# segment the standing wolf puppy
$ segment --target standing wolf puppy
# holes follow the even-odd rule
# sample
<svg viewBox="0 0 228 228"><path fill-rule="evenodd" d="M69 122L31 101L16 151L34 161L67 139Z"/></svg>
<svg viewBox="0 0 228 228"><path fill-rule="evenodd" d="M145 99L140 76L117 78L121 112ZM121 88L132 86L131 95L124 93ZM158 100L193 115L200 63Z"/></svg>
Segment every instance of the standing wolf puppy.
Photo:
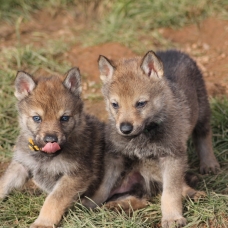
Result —
<svg viewBox="0 0 228 228"><path fill-rule="evenodd" d="M65 77L40 77L36 79L24 72L18 72L15 82L15 95L18 100L17 106L19 115L20 133L16 145L12 162L0 180L0 198L4 198L12 189L22 187L29 178L33 178L34 181L40 188L48 193L48 195L38 217L31 227L53 227L54 224L58 224L66 208L70 206L72 202L80 196L84 195L91 197L103 178L104 125L92 117L83 113L83 103L80 97L81 90L80 75L78 68L74 68L69 71Z"/></svg>
<svg viewBox="0 0 228 228"><path fill-rule="evenodd" d="M154 181L160 183L162 187L161 209L162 209L162 227L182 226L186 224L186 220L182 215L182 195L194 195L196 191L187 186L184 180L184 176L187 165L187 155L186 151L188 137L192 134L196 150L200 158L200 170L202 173L215 172L220 167L214 155L212 147L210 121L210 110L203 78L194 61L186 55L180 52L172 51L160 52L155 53L150 51L142 58L124 59L114 64L104 56L100 56L99 61L99 67L103 84L103 92L110 117L107 135L107 143L110 152L121 153L128 157L139 159L133 167L132 173L140 172L145 182L145 190L149 196L152 191L151 186ZM104 178L103 186L109 186L102 189L104 196L105 189L111 189L112 185L115 181L113 177L120 175L121 169L121 162L117 161L112 168L114 171L109 166L109 172L112 173L112 178Z"/></svg>

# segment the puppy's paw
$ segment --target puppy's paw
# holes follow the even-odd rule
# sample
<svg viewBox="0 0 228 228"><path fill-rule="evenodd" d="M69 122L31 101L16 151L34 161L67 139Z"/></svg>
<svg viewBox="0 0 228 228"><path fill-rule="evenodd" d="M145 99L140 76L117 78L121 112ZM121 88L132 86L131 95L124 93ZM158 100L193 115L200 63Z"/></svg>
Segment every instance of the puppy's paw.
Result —
<svg viewBox="0 0 228 228"><path fill-rule="evenodd" d="M95 202L88 198L84 198L82 199L81 200L81 204L86 207L89 208L93 209L98 206Z"/></svg>
<svg viewBox="0 0 228 228"><path fill-rule="evenodd" d="M196 202L200 199L205 198L207 196L206 192L202 191L196 191L194 195L191 196L191 199Z"/></svg>
<svg viewBox="0 0 228 228"><path fill-rule="evenodd" d="M54 224L48 221L42 220L38 218L34 223L30 225L30 228L55 228L58 227Z"/></svg>
<svg viewBox="0 0 228 228"><path fill-rule="evenodd" d="M103 206L106 208L110 210L114 210L117 211L121 210L122 207L123 209L123 205L121 205L122 203L120 205L120 202L115 201L111 201L107 203Z"/></svg>
<svg viewBox="0 0 228 228"><path fill-rule="evenodd" d="M43 224L41 224L34 223L30 225L30 228L56 228L56 226L55 225L51 226L41 225Z"/></svg>
<svg viewBox="0 0 228 228"><path fill-rule="evenodd" d="M184 227L186 224L187 223L185 218L181 216L180 217L172 219L168 219L164 218L162 220L162 228L175 228Z"/></svg>
<svg viewBox="0 0 228 228"><path fill-rule="evenodd" d="M202 198L205 198L207 194L205 193L207 192L202 191L198 191L194 189L189 187L186 192L186 196L187 196L191 199L196 202L197 201Z"/></svg>
<svg viewBox="0 0 228 228"><path fill-rule="evenodd" d="M219 169L220 171L220 166L215 157L210 158L210 157L206 159L202 159L204 160L200 163L200 173L203 174L207 174L211 173L214 174L218 173Z"/></svg>
<svg viewBox="0 0 228 228"><path fill-rule="evenodd" d="M4 194L0 192L0 202L5 198L5 194Z"/></svg>
<svg viewBox="0 0 228 228"><path fill-rule="evenodd" d="M145 199L140 199L134 196L127 196L129 197L124 197L114 201L111 201L105 204L105 207L109 209L118 211L122 210L126 212L132 212L132 211L144 208L148 205L148 201Z"/></svg>
<svg viewBox="0 0 228 228"><path fill-rule="evenodd" d="M7 195L5 189L3 188L3 184L5 183L0 182L0 201L2 201L6 196Z"/></svg>

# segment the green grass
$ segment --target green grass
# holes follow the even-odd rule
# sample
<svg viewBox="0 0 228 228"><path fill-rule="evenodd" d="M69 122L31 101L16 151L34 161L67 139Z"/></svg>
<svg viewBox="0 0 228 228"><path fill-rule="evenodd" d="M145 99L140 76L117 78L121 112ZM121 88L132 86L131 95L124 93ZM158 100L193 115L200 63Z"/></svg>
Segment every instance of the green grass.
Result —
<svg viewBox="0 0 228 228"><path fill-rule="evenodd" d="M0 7L1 5L0 14L0 19L2 19L10 23L14 23L12 22L18 17L23 17L29 19L31 15L31 13L34 13L41 9L46 8L47 8L51 11L56 10L56 12L59 8L64 9L68 6L73 5L73 4L78 1L70 0L51 0L47 1L43 0L39 1L33 0L0 0Z"/></svg>
<svg viewBox="0 0 228 228"><path fill-rule="evenodd" d="M178 28L190 24L195 24L199 25L200 21L210 16L214 16L219 14L219 17L228 19L228 7L227 0L220 0L216 1L210 0L195 0L191 1L187 0L177 0L171 1L161 0L157 1L153 0L146 0L142 1L132 0L118 0L113 2L110 8L106 13L104 17L89 30L82 39L85 44L89 45L113 41L119 42L129 47L135 51L141 53L153 48L165 48L170 47L171 44L160 35L159 28L168 27Z"/></svg>
<svg viewBox="0 0 228 228"><path fill-rule="evenodd" d="M12 195L14 196L10 196L3 202L1 202L0 209L0 227L10 227L8 228L17 227L28 227L36 218L39 213L41 203L44 199L44 195L39 195L37 196L29 192L23 191L25 192L16 192Z"/></svg>
<svg viewBox="0 0 228 228"><path fill-rule="evenodd" d="M212 124L214 135L214 149L217 157L221 165L221 171L216 175L208 175L200 176L201 180L198 189L203 190L207 192L207 197L197 202L193 202L190 200L184 200L184 214L188 221L187 227L209 227L212 222L215 227L226 227L228 210L227 204L228 196L222 193L227 188L228 178L228 99L211 99L212 115ZM64 217L62 223L62 227L117 227L130 227L155 227L159 226L161 217L160 204L160 198L158 195L146 209L134 212L132 216L122 213L113 212L100 208L94 211L89 210L75 204ZM4 200L0 205L0 227L27 227L38 215L43 202L45 198L45 194L38 195L27 191L20 192L16 191L11 194L8 199ZM12 80L14 76L10 71L5 74L1 73L1 78L5 79L1 83L1 97L0 102L1 112L1 119L0 140L2 148L0 158L8 161L11 154L10 152L14 143L15 138L18 132L17 128L16 113L14 106L15 99L13 97ZM189 152L191 155L190 169L198 173L198 161L190 144ZM33 63L29 62L28 67L34 68Z"/></svg>
<svg viewBox="0 0 228 228"><path fill-rule="evenodd" d="M25 18L29 19L31 14L41 9L48 11L53 15L57 15L60 10L64 10L73 15L77 18L77 16L82 17L88 21L88 29L78 38L85 46L112 41L119 42L130 47L135 51L140 53L151 48L158 47L169 47L171 44L161 36L157 29L167 27L178 28L193 23L199 25L200 21L210 16L218 16L224 19L228 19L228 7L227 0L176 0L172 1L160 0L145 0L141 1L133 0L98 0L94 1L88 0L81 1L77 0L56 0L46 1L42 0L38 1L32 0L0 0L1 9L0 10L0 19L13 23L18 18Z"/></svg>
<svg viewBox="0 0 228 228"><path fill-rule="evenodd" d="M116 213L111 211L106 210L102 208L99 208L95 210L94 211L85 209L86 208L74 207L76 208L71 209L67 215L64 219L65 220L64 227L69 227L67 228L74 227L89 227L93 228L98 227L106 227L115 228L120 227L127 228L148 227L149 223L148 224L148 219L146 219L144 214L143 211L139 211L133 212L133 216L129 216L123 212ZM157 214L159 215L159 211Z"/></svg>
<svg viewBox="0 0 228 228"><path fill-rule="evenodd" d="M72 43L66 43L62 40L44 39L40 48L31 43L22 46L20 28L22 22L20 16L29 20L32 14L43 8L55 13L60 9L68 9L72 13L77 7L84 9L92 3L88 0L83 2L83 6L78 6L79 1L67 0L50 1L0 0L0 19L9 22L15 26L17 37L13 44L0 48L0 149L0 162L9 162L12 155L12 149L18 134L17 113L16 113L13 83L17 70L24 70L31 74L36 74L40 72L46 72L47 74L64 73L70 68L70 64L64 60L64 53L71 48ZM84 32L76 39L81 40L82 44L88 45L110 41L117 41L126 45L139 52L147 50L152 46L170 47L172 45L163 38L157 30L162 26L177 27L192 23L197 23L205 17L219 13L220 17L227 18L227 0L213 1L206 0L192 1L170 1L160 0L130 1L118 0L114 1L102 0L97 0L98 5L97 14L101 11L102 15L98 15L101 20L90 21L89 31ZM200 181L198 188L207 192L207 197L195 203L190 200L184 200L184 214L188 221L187 227L210 227L212 223L215 227L225 227L228 223L228 196L223 191L228 188L228 99L214 99L210 99L212 111L213 142L215 154L221 165L221 171L215 175L199 175ZM160 196L156 196L147 208L134 212L132 216L122 213L118 213L99 208L93 211L76 204L65 214L61 226L65 228L78 227L132 228L141 227L159 227L161 218L160 203ZM0 227L26 227L35 220L46 196L45 194L38 194L29 190L15 191L5 200L0 203ZM190 141L189 145L190 169L197 174L199 162L195 155L194 150ZM89 95L88 99L95 100L100 99L99 95ZM152 38L141 42L144 36Z"/></svg>

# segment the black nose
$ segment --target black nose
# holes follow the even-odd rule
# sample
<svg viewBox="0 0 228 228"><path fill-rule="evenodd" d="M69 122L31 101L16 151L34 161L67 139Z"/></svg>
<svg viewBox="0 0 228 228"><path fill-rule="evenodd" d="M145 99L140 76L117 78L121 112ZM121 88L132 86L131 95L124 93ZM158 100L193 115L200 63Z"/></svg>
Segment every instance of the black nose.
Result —
<svg viewBox="0 0 228 228"><path fill-rule="evenodd" d="M43 140L44 142L48 143L49 142L53 142L51 143L56 142L58 141L58 139L56 135L46 135Z"/></svg>
<svg viewBox="0 0 228 228"><path fill-rule="evenodd" d="M133 125L127 122L123 122L122 124L121 122L120 129L123 134L130 134L131 133L133 129Z"/></svg>

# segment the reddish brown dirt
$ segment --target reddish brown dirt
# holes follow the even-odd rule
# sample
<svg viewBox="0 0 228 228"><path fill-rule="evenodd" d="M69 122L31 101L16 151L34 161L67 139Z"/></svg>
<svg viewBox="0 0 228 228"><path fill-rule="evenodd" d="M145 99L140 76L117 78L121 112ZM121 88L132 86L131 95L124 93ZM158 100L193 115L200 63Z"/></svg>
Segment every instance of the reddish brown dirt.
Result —
<svg viewBox="0 0 228 228"><path fill-rule="evenodd" d="M100 86L97 89L93 88L89 88L94 85L100 85L101 85L99 77L99 73L98 69L97 62L99 55L103 55L114 60L125 57L131 57L135 55L131 50L120 44L116 43L107 43L100 45L89 47L84 48L80 46L76 46L71 49L66 55L68 61L70 61L73 66L79 66L80 70L87 80L84 80L83 84L84 92L85 90L84 98L89 98L89 96L94 95L101 99L97 100L93 100L89 99L85 102L86 106L86 111L95 115L102 120L107 120L107 114L105 111L105 106L103 100L101 96Z"/></svg>
<svg viewBox="0 0 228 228"><path fill-rule="evenodd" d="M168 29L164 29L162 32L163 36L171 41L179 44L180 48L194 57L204 74L205 79L209 94L213 96L218 95L224 94L228 95L228 21L221 20L214 18L210 18L197 25L191 25L184 28L178 30Z"/></svg>
<svg viewBox="0 0 228 228"><path fill-rule="evenodd" d="M62 40L62 42L70 42L75 43L65 55L57 58L70 62L72 66L78 66L83 76L83 94L85 101L85 110L96 115L103 120L107 120L107 115L105 110L102 96L100 90L100 85L99 74L97 64L97 59L100 54L104 55L115 60L124 57L130 57L135 55L130 49L118 43L107 43L89 47L83 47L76 39L84 29L88 29L91 24L79 17L62 11L52 14L45 11L38 11L29 22L19 19L17 22L20 33L20 40L16 33L15 26L11 26L6 24L0 24L0 51L6 47L14 46L18 45L19 40L21 45L29 44L38 47L46 47L48 40ZM210 18L197 25L192 25L176 30L165 28L159 30L164 37L174 43L180 49L190 54L196 60L204 75L209 94L212 96L219 95L228 95L228 21L221 20L214 18ZM152 38L148 37L148 40Z"/></svg>
<svg viewBox="0 0 228 228"><path fill-rule="evenodd" d="M0 24L0 47L13 46L17 45L19 41L21 45L30 44L37 46L42 46L50 40L55 39L59 39L59 40L63 39L65 42L69 42L70 37L74 36L73 30L76 31L84 28L84 23L80 22L78 26L77 24L77 29L74 29L73 26L75 22L74 17L70 14L65 13L67 12L62 11L55 15L53 15L45 11L39 11L38 13L34 14L32 18L28 21L22 18L18 18L14 25L9 25L3 24L5 23ZM18 37L17 30L20 34Z"/></svg>
<svg viewBox="0 0 228 228"><path fill-rule="evenodd" d="M124 46L120 44L116 43L107 43L99 45L90 47L83 48L79 46L74 46L71 50L67 55L67 59L72 63L72 65L80 66L82 73L87 74L90 79L95 81L99 83L99 73L98 69L97 62L99 55L103 55L113 60L117 60L117 59L125 57L128 58L136 55L131 51L131 50Z"/></svg>

